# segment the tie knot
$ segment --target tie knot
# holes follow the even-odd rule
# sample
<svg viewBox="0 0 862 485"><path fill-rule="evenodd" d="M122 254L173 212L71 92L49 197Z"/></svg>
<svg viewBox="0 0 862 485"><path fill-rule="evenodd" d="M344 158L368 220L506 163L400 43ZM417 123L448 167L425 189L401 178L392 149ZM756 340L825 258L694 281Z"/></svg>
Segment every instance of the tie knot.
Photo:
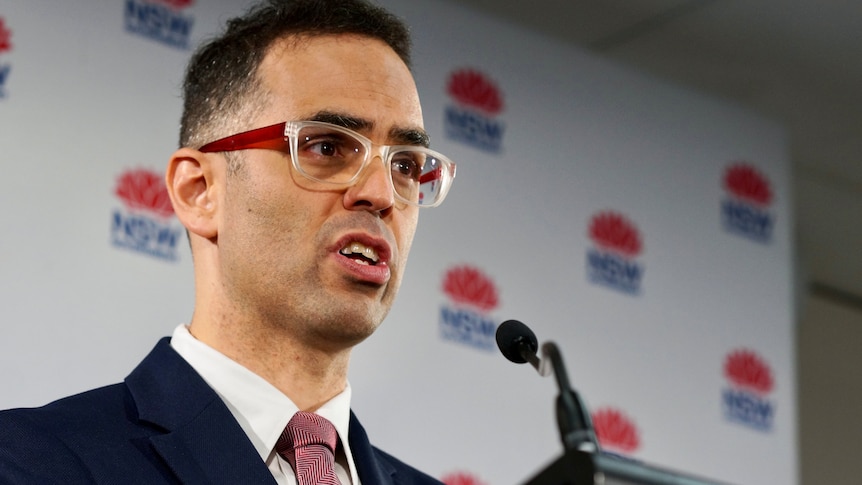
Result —
<svg viewBox="0 0 862 485"><path fill-rule="evenodd" d="M280 449L276 450L280 453L305 447L311 445L321 445L325 446L333 453L337 442L337 433L332 423L324 418L316 414L304 412L297 412L291 419L283 432L278 444Z"/></svg>
<svg viewBox="0 0 862 485"><path fill-rule="evenodd" d="M341 485L334 468L334 451L337 440L337 433L332 423L322 417L312 413L298 412L291 419L276 444L276 451L289 462L295 473L298 485Z"/></svg>

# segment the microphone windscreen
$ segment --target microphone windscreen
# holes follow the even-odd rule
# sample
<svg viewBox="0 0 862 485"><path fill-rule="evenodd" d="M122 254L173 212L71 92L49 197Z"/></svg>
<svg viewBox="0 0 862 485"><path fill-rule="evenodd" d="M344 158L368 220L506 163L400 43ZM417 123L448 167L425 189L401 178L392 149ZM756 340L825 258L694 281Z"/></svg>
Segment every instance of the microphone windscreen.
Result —
<svg viewBox="0 0 862 485"><path fill-rule="evenodd" d="M533 355L538 351L538 342L536 337L532 330L527 327L524 323L516 320L508 320L500 324L496 332L496 340L499 348L503 355L509 360L515 363L527 363L526 359L522 354L522 346L525 344Z"/></svg>

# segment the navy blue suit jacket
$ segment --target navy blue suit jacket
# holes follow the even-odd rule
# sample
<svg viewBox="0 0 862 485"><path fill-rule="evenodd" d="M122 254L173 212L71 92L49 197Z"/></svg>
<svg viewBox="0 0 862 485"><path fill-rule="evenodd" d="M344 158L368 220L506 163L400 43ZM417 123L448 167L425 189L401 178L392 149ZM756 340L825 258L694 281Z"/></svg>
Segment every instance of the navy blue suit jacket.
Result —
<svg viewBox="0 0 862 485"><path fill-rule="evenodd" d="M187 362L170 347L169 339L165 337L122 383L93 390L57 401L40 408L0 411L0 483L29 484L147 484L170 483L275 484L273 477L247 437L224 403ZM364 430L351 412L349 441L362 485L389 484L441 484L436 480L409 466L371 445Z"/></svg>

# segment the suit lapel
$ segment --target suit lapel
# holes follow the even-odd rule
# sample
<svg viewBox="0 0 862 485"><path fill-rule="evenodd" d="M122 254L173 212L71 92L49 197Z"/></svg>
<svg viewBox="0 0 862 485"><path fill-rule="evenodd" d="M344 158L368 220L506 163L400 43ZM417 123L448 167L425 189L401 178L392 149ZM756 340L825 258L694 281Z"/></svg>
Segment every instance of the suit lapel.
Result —
<svg viewBox="0 0 862 485"><path fill-rule="evenodd" d="M396 478L396 471L394 467L387 462L380 460L369 440L365 431L351 410L348 439L359 477L360 482L364 484L381 484L385 485L397 483Z"/></svg>
<svg viewBox="0 0 862 485"><path fill-rule="evenodd" d="M182 483L222 483L275 484L275 480L239 425L220 398L180 356L169 346L169 339L165 337L125 381L134 400L140 421L151 423L164 431L149 437L153 448Z"/></svg>

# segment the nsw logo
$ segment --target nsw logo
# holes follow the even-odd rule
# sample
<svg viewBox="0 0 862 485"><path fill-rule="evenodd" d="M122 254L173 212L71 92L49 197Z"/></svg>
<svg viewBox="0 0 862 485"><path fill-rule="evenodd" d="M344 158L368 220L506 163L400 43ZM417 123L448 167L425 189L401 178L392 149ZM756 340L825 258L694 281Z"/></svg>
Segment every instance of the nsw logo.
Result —
<svg viewBox="0 0 862 485"><path fill-rule="evenodd" d="M498 322L488 314L499 305L498 293L493 281L477 268L467 265L453 267L445 275L442 289L451 302L441 306L439 325L442 339L461 343L476 348L492 352L496 350L495 334Z"/></svg>
<svg viewBox="0 0 862 485"><path fill-rule="evenodd" d="M459 472L450 473L442 477L441 480L445 485L487 485L484 481L480 480L476 475L466 472Z"/></svg>
<svg viewBox="0 0 862 485"><path fill-rule="evenodd" d="M160 42L169 46L181 49L189 49L190 39L194 18L189 15L184 15L183 10L192 5L195 0L126 0L124 14L125 29L129 32Z"/></svg>
<svg viewBox="0 0 862 485"><path fill-rule="evenodd" d="M12 51L12 46L11 39L12 31L6 26L4 18L0 16L0 56ZM0 98L4 98L6 95L6 91L5 87L11 71L11 64L0 61Z"/></svg>
<svg viewBox="0 0 862 485"><path fill-rule="evenodd" d="M118 179L115 194L123 204L124 209L115 209L112 214L111 227L111 238L113 246L132 250L165 260L173 261L177 260L177 247L183 232L182 227L175 223L174 213L162 175L146 169L127 170Z"/></svg>
<svg viewBox="0 0 862 485"><path fill-rule="evenodd" d="M773 196L768 179L750 164L739 162L728 167L724 174L723 185L726 194L721 207L722 221L725 229L732 232L760 242L770 242L775 218L769 209Z"/></svg>
<svg viewBox="0 0 862 485"><path fill-rule="evenodd" d="M747 349L741 349L731 352L726 358L724 364L724 375L728 382L728 386L722 391L722 398L724 413L727 419L758 430L767 431L772 428L776 405L769 398L769 394L773 389L774 383L771 371L765 361L752 351Z"/></svg>
<svg viewBox="0 0 862 485"><path fill-rule="evenodd" d="M641 448L641 442L639 432L634 421L621 411L612 407L603 407L594 411L591 415L596 436L602 448L608 451L628 455L636 453Z"/></svg>
<svg viewBox="0 0 862 485"><path fill-rule="evenodd" d="M605 211L593 216L588 231L590 238L593 242L594 246L587 251L587 270L590 281L630 294L640 294L644 269L642 264L638 262L637 258L643 250L643 245L640 234L636 226L622 214L612 211Z"/></svg>
<svg viewBox="0 0 862 485"><path fill-rule="evenodd" d="M453 102L445 107L445 130L447 137L492 153L499 153L502 149L502 143L505 126L497 117L503 110L502 94L493 81L482 73L471 69L464 69L453 72L450 76L447 85L447 91Z"/></svg>

